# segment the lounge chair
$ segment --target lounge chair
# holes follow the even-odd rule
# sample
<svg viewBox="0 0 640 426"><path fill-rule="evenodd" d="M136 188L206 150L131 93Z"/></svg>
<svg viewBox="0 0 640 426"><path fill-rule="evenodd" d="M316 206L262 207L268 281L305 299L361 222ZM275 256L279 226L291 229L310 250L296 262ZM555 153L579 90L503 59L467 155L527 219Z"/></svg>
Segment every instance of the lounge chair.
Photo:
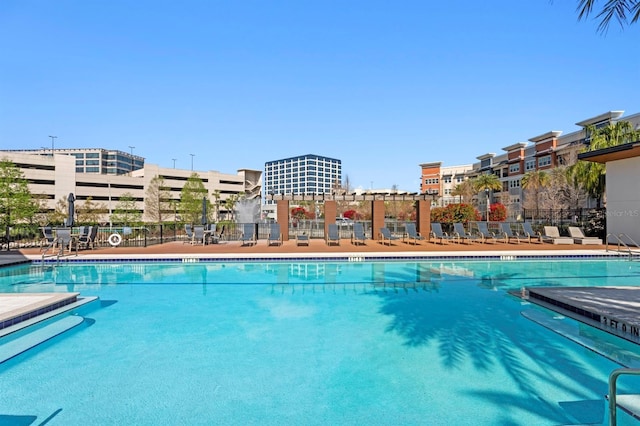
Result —
<svg viewBox="0 0 640 426"><path fill-rule="evenodd" d="M241 245L252 245L256 244L257 240L255 232L255 225L252 223L244 223L243 226L243 231L240 237Z"/></svg>
<svg viewBox="0 0 640 426"><path fill-rule="evenodd" d="M560 236L559 230L557 226L544 226L544 234L542 237L542 241L554 244L573 244L574 242L573 238L569 237Z"/></svg>
<svg viewBox="0 0 640 426"><path fill-rule="evenodd" d="M271 223L270 225L270 229L267 241L267 243L269 246L273 244L278 245L278 246L282 245L283 239L279 223Z"/></svg>
<svg viewBox="0 0 640 426"><path fill-rule="evenodd" d="M495 233L491 232L488 228L488 226L487 222L476 222L478 230L478 233L483 243L487 243L489 239L493 239L495 243L496 241L497 243L497 238Z"/></svg>
<svg viewBox="0 0 640 426"><path fill-rule="evenodd" d="M542 242L542 236L539 232L535 232L532 228L532 226L530 222L524 222L523 224L522 222L524 236L526 236L528 240L529 243L531 243L533 238L537 239L539 241L537 242Z"/></svg>
<svg viewBox="0 0 640 426"><path fill-rule="evenodd" d="M585 236L581 228L569 226L568 230L570 237L573 238L575 244L581 244L585 245L589 244L602 245L602 239L595 237L589 237Z"/></svg>
<svg viewBox="0 0 640 426"><path fill-rule="evenodd" d="M361 244L366 244L366 240L367 238L365 234L363 224L360 222L354 222L353 226L353 230L352 234L351 243L356 245Z"/></svg>
<svg viewBox="0 0 640 426"><path fill-rule="evenodd" d="M412 240L414 245L417 244L419 240L423 240L425 238L419 234L416 229L416 225L414 223L410 222L405 224L405 232L406 232L404 241L408 243Z"/></svg>
<svg viewBox="0 0 640 426"><path fill-rule="evenodd" d="M340 236L338 226L337 224L329 224L328 227L328 232L326 238L326 244L329 245L333 244L340 245Z"/></svg>
<svg viewBox="0 0 640 426"><path fill-rule="evenodd" d="M88 233L85 235L81 235L78 239L78 249L95 249L95 241L97 237L98 225L94 225L89 227Z"/></svg>
<svg viewBox="0 0 640 426"><path fill-rule="evenodd" d="M518 233L514 233L511 228L510 224L505 222L500 223L501 229L501 233L505 242L508 243L515 239L519 245L520 242L520 237Z"/></svg>
<svg viewBox="0 0 640 426"><path fill-rule="evenodd" d="M199 244L205 245L206 242L205 229L204 225L196 225L193 227L193 231L191 243L192 245Z"/></svg>
<svg viewBox="0 0 640 426"><path fill-rule="evenodd" d="M390 230L386 227L382 227L381 229L380 227L380 241L383 245L388 243L389 247L391 245L393 240L398 240L400 237L393 235Z"/></svg>
<svg viewBox="0 0 640 426"><path fill-rule="evenodd" d="M299 229L297 233L296 234L296 245L299 246L304 245L309 246L309 235L307 231L304 231Z"/></svg>
<svg viewBox="0 0 640 426"><path fill-rule="evenodd" d="M430 237L434 239L435 240L440 239L440 244L443 244L444 241L449 241L453 239L453 236L443 231L442 228L441 223L435 222L431 224L431 230Z"/></svg>
<svg viewBox="0 0 640 426"><path fill-rule="evenodd" d="M454 237L457 241L459 243L462 241L470 242L476 240L477 236L473 235L464 228L464 224L460 222L456 222L454 225Z"/></svg>

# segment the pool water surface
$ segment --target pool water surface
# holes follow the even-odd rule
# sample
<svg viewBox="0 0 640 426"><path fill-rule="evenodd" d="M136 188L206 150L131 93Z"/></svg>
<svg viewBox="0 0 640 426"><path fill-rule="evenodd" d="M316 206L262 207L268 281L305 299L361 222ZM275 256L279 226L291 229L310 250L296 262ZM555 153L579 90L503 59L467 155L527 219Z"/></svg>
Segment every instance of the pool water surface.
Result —
<svg viewBox="0 0 640 426"><path fill-rule="evenodd" d="M497 262L217 263L105 263L50 266L16 266L0 270L0 292L21 293L78 291L85 296L99 296L99 300L71 313L85 317L85 323L0 366L0 424L47 424L51 425L124 424L396 425L400 424L427 425L515 425L606 424L607 375L619 365L523 317L522 311L540 310L613 350L638 352L634 345L510 296L506 291L528 286L640 285L640 263L624 261L555 261ZM620 424L631 420L619 416Z"/></svg>

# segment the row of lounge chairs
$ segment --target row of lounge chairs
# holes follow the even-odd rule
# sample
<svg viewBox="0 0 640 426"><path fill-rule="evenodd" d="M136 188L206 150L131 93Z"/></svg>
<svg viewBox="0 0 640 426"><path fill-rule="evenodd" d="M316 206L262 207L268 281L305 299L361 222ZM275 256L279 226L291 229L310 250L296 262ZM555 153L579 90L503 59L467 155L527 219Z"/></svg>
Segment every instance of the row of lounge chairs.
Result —
<svg viewBox="0 0 640 426"><path fill-rule="evenodd" d="M405 232L402 237L392 233L389 228L384 227L379 230L379 243L386 245L392 245L394 241L402 239L405 243L416 244L425 241L443 244L447 242L465 243L478 242L484 243L495 242L512 243L531 242L545 242L555 244L602 244L602 240L595 237L586 237L579 227L569 227L569 236L561 236L556 226L544 226L544 234L534 231L529 221L522 223L522 230L518 232L514 231L509 223L500 223L500 232L491 232L486 222L476 222L477 229L472 232L466 230L463 223L453 223L453 232L449 233L443 231L441 223L431 223L431 231L428 236L424 236L417 232L415 223L405 223ZM214 224L210 230L205 230L203 226L196 226L192 232L187 229L188 240L193 244L216 242L223 238L224 226L218 233ZM251 223L243 224L239 240L244 245L253 245L257 243L256 226ZM283 236L279 223L271 223L267 240L267 245L283 245ZM351 236L351 243L355 245L366 244L367 237L362 223L354 222ZM329 224L327 230L325 241L327 245L340 245L341 238L339 229L337 224ZM307 232L303 231L295 235L296 245L309 245L310 237Z"/></svg>

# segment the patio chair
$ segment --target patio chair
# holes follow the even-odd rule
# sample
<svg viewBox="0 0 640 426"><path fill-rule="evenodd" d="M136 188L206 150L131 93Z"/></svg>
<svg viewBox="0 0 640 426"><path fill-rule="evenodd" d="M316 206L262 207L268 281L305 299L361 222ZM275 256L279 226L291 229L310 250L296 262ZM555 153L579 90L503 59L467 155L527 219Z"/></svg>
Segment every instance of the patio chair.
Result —
<svg viewBox="0 0 640 426"><path fill-rule="evenodd" d="M243 231L240 237L241 244L242 246L247 245L253 245L257 243L257 238L255 232L255 225L252 223L244 223L243 226Z"/></svg>
<svg viewBox="0 0 640 426"><path fill-rule="evenodd" d="M352 234L351 243L356 245L361 244L366 244L366 240L367 238L365 234L363 224L360 222L354 222L353 226L353 230Z"/></svg>
<svg viewBox="0 0 640 426"><path fill-rule="evenodd" d="M602 239L595 237L589 237L585 236L581 228L577 227L569 226L568 230L570 237L573 238L575 244L580 244L585 245L589 244L602 245Z"/></svg>
<svg viewBox="0 0 640 426"><path fill-rule="evenodd" d="M418 244L418 241L423 240L424 240L424 237L420 235L421 234L417 232L415 223L410 222L405 224L405 236L404 241L408 243L412 240L413 240L413 245Z"/></svg>
<svg viewBox="0 0 640 426"><path fill-rule="evenodd" d="M542 237L542 241L554 244L573 244L574 242L573 238L569 237L565 237L560 235L559 230L557 226L544 226L544 234Z"/></svg>
<svg viewBox="0 0 640 426"><path fill-rule="evenodd" d="M338 226L337 224L329 224L328 227L328 232L326 238L326 244L328 245L337 244L335 245L340 245L340 238Z"/></svg>
<svg viewBox="0 0 640 426"><path fill-rule="evenodd" d="M530 222L524 222L523 224L522 222L524 236L526 236L528 240L529 243L531 243L533 238L537 239L539 241L537 242L542 242L542 237L540 233L533 230Z"/></svg>
<svg viewBox="0 0 640 426"><path fill-rule="evenodd" d="M432 238L435 240L440 239L440 244L443 244L444 241L449 241L453 239L453 236L443 231L442 228L441 223L436 222L432 222L434 223L431 223L431 229L430 238Z"/></svg>
<svg viewBox="0 0 640 426"><path fill-rule="evenodd" d="M466 241L467 243L473 241L477 239L477 237L469 232L468 233L464 227L464 224L460 222L456 222L454 225L454 237L458 243Z"/></svg>
<svg viewBox="0 0 640 426"><path fill-rule="evenodd" d="M74 248L77 249L76 241L74 237L71 232L71 228L57 228L55 232L56 234L56 240L55 244L57 248L58 246L60 256L64 254L65 249L71 252Z"/></svg>
<svg viewBox="0 0 640 426"><path fill-rule="evenodd" d="M89 227L88 233L85 235L81 235L78 239L78 249L95 249L95 241L97 237L97 232L99 227L96 225L94 225Z"/></svg>
<svg viewBox="0 0 640 426"><path fill-rule="evenodd" d="M390 230L386 227L382 227L381 229L380 227L380 242L383 244L387 244L387 242L389 246L392 245L392 241L397 239L398 241L399 237L392 234Z"/></svg>
<svg viewBox="0 0 640 426"><path fill-rule="evenodd" d="M51 246L52 246L55 241L55 236L53 235L53 231L51 227L43 227L42 229L43 237L40 246L41 250L44 250Z"/></svg>
<svg viewBox="0 0 640 426"><path fill-rule="evenodd" d="M212 224L214 225L210 225L210 228L208 234L208 240L209 244L217 244L225 238L225 227L224 223L221 227L219 232L216 232L217 224Z"/></svg>
<svg viewBox="0 0 640 426"><path fill-rule="evenodd" d="M487 222L476 222L477 227L478 229L478 233L483 243L487 243L489 239L493 239L495 243L496 241L497 243L497 238L495 233L491 232L488 228L488 226Z"/></svg>
<svg viewBox="0 0 640 426"><path fill-rule="evenodd" d="M520 236L518 233L514 233L511 228L510 224L505 222L500 223L501 229L501 233L505 242L508 243L515 239L518 245L520 242Z"/></svg>
<svg viewBox="0 0 640 426"><path fill-rule="evenodd" d="M186 224L184 225L185 233L186 237L187 235L187 239L182 242L184 243L191 243L193 239L193 232L192 228L190 224Z"/></svg>
<svg viewBox="0 0 640 426"><path fill-rule="evenodd" d="M280 227L280 224L276 222L277 223L271 223L270 225L270 229L267 241L267 245L269 246L273 244L278 245L278 246L282 245L283 239Z"/></svg>
<svg viewBox="0 0 640 426"><path fill-rule="evenodd" d="M206 241L205 230L205 226L203 225L195 225L193 228L193 233L191 243L192 245L199 244L205 245Z"/></svg>

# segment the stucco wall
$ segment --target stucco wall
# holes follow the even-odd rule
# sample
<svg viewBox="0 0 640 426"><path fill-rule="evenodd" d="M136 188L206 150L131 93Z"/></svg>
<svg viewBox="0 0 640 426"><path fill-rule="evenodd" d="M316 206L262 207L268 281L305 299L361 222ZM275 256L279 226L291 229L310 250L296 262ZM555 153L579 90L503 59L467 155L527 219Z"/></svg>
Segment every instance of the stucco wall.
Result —
<svg viewBox="0 0 640 426"><path fill-rule="evenodd" d="M640 180L638 176L640 168L640 157L625 159L607 163L606 189L607 227L607 233L618 235L624 232L640 245ZM615 242L615 238L610 238L609 242Z"/></svg>

